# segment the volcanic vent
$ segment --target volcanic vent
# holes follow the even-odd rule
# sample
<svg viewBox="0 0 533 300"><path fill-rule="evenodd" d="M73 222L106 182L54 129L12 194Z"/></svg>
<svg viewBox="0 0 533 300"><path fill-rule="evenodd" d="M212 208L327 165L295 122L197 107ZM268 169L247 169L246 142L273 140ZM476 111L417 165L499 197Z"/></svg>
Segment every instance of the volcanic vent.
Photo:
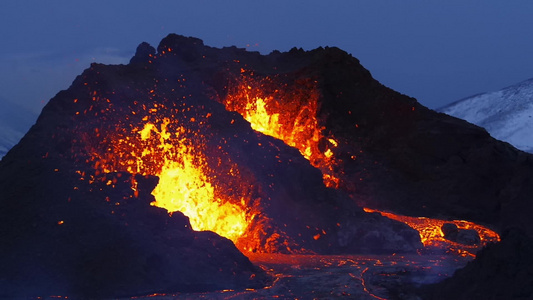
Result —
<svg viewBox="0 0 533 300"><path fill-rule="evenodd" d="M0 163L2 235L8 243L2 245L0 260L4 266L0 284L8 295L78 295L95 297L146 294L159 291L201 291L229 288L254 288L265 284L266 276L236 249L246 253L390 253L413 252L423 248L419 233L402 222L364 212L360 205L382 210L391 209L405 214L462 218L485 222L500 199L491 195L483 205L455 200L481 191L462 181L474 172L470 166L485 158L472 158L462 167L453 156L478 151L471 143L494 144L488 135L471 126L430 112L413 99L398 94L377 83L355 58L336 48L319 49L307 52L296 49L286 53L274 52L266 56L233 47L220 49L207 47L199 40L171 34L155 49L143 42L128 65L111 66L95 64L78 76L68 90L59 92L46 106L34 127ZM439 181L451 186L452 193L443 193ZM488 239L498 240L498 236L488 231ZM512 170L512 162L503 167Z"/></svg>

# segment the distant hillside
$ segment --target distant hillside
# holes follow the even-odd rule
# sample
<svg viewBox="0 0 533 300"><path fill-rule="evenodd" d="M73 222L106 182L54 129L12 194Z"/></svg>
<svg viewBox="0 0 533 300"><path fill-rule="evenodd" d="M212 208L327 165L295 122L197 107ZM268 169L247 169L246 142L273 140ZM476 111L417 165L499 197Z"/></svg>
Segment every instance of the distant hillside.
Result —
<svg viewBox="0 0 533 300"><path fill-rule="evenodd" d="M466 120L472 123L485 128L493 137L510 143L517 148L527 152L533 153L533 78L497 91L480 94L460 100L440 109L441 112Z"/></svg>
<svg viewBox="0 0 533 300"><path fill-rule="evenodd" d="M37 117L34 113L15 103L6 100L0 97L0 159L16 144L17 144L22 137L35 122Z"/></svg>

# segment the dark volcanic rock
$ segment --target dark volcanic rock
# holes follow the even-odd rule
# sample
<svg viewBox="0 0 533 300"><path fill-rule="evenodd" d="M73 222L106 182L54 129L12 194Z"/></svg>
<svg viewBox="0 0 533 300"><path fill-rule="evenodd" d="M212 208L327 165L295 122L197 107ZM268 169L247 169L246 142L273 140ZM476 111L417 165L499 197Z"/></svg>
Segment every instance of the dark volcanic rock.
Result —
<svg viewBox="0 0 533 300"><path fill-rule="evenodd" d="M430 287L430 292L425 295L424 299L498 299L532 299L533 295L533 239L525 235L522 230L512 229L503 235L501 243L491 244L477 254L477 258L464 268L457 271L454 276Z"/></svg>
<svg viewBox="0 0 533 300"><path fill-rule="evenodd" d="M131 58L130 62L131 64L135 64L148 63L153 56L154 58L156 54L156 50L152 46L145 42L143 42L137 47L135 55Z"/></svg>
<svg viewBox="0 0 533 300"><path fill-rule="evenodd" d="M446 223L441 226L441 230L444 235L444 237L449 239L452 236L456 236L459 231L458 226L452 223Z"/></svg>
<svg viewBox="0 0 533 300"><path fill-rule="evenodd" d="M455 239L451 241L455 241L462 244L471 245L479 244L480 243L480 239L479 235L477 231L473 229L461 229L463 230L459 230Z"/></svg>
<svg viewBox="0 0 533 300"><path fill-rule="evenodd" d="M138 178L139 198L133 198L129 173L107 174L97 179L97 183L89 187L83 184L69 172L69 166L56 159L38 159L29 152L24 151L23 143L13 156L22 155L17 161L5 160L0 177L2 186L0 215L1 219L0 234L2 241L0 249L0 298L33 297L44 295L60 295L78 298L101 298L174 291L203 291L232 288L261 287L266 278L262 271L253 266L247 258L239 252L229 240L207 232L193 232L186 217L178 213L169 216L166 211L149 205L153 198L150 193L154 185L154 178ZM114 188L105 184L110 180L114 181Z"/></svg>
<svg viewBox="0 0 533 300"><path fill-rule="evenodd" d="M459 229L455 224L449 223L445 223L441 228L444 235L444 238L458 243L468 245L472 245L479 244L481 241L480 237L477 231L473 229Z"/></svg>

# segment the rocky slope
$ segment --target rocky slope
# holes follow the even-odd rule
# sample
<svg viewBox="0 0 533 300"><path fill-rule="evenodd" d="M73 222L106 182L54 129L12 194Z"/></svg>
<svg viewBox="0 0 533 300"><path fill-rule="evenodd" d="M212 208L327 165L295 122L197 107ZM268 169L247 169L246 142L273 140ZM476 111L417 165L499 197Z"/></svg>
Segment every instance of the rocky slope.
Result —
<svg viewBox="0 0 533 300"><path fill-rule="evenodd" d="M424 299L487 299L530 299L533 295L533 253L533 240L518 229L513 229L504 233L501 243L489 245L478 253L476 260L471 262L464 268L457 271L454 276L434 285L425 288L427 292Z"/></svg>
<svg viewBox="0 0 533 300"><path fill-rule="evenodd" d="M485 128L494 138L511 143L517 148L527 152L533 153L533 108L533 78L497 91L480 94L460 100L444 107L438 110L440 111Z"/></svg>

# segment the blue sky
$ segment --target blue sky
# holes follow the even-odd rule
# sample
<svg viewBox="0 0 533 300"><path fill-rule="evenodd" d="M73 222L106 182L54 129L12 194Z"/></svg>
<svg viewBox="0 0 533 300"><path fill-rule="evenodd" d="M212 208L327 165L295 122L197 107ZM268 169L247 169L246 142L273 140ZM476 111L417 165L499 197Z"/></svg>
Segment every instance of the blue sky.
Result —
<svg viewBox="0 0 533 300"><path fill-rule="evenodd" d="M316 1L202 1L156 0L152 1L116 0L75 1L71 0L1 0L0 5L0 89L0 99L17 102L36 112L61 89L66 89L78 74L92 62L113 63L127 63L140 42L146 41L155 46L168 32L201 38L207 45L218 47L234 45L267 54L274 49L286 51L295 46L308 50L321 46L336 46L352 54L382 83L400 92L416 98L425 106L436 108L472 94L496 90L533 77L533 0L494 1L451 0L443 1L420 0Z"/></svg>

